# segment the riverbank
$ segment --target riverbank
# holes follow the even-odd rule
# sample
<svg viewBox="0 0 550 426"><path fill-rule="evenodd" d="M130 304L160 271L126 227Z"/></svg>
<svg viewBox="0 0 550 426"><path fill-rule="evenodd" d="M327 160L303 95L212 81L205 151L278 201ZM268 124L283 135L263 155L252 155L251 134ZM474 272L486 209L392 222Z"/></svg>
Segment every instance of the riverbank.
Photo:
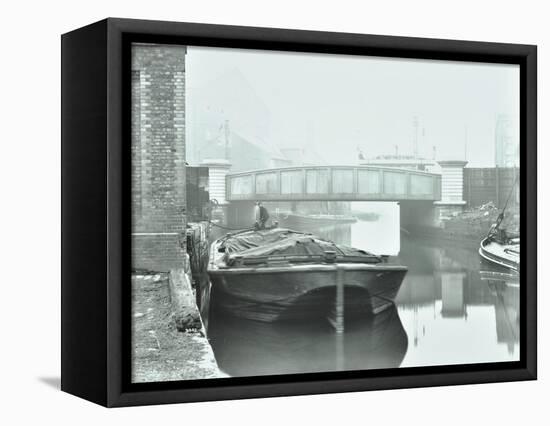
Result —
<svg viewBox="0 0 550 426"><path fill-rule="evenodd" d="M479 207L469 209L444 219L439 227L421 226L409 226L405 231L417 238L422 238L435 239L439 240L443 239L461 243L474 241L478 244L487 234L491 228L496 222L501 211L494 206L493 203L488 203ZM511 230L519 229L519 213L516 207L510 207L505 216L500 228Z"/></svg>
<svg viewBox="0 0 550 426"><path fill-rule="evenodd" d="M132 382L152 382L217 378L226 376L218 367L211 346L203 330L178 331L172 316L169 280L168 274L157 274L139 275L132 275Z"/></svg>

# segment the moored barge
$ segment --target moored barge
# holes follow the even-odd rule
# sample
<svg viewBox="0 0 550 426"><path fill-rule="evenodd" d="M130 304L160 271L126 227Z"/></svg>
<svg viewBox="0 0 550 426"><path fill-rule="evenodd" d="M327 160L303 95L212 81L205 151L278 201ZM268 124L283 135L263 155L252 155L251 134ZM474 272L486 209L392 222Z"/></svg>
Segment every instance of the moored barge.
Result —
<svg viewBox="0 0 550 426"><path fill-rule="evenodd" d="M343 287L345 315L369 315L376 314L391 306L407 271L406 266L387 264L382 257L358 249L336 244L309 234L282 228L274 228L262 230L249 230L227 235L215 241L211 246L208 272L212 283L213 301L216 306L236 316L267 322L286 319L292 320L318 314L322 311L333 312L337 287Z"/></svg>

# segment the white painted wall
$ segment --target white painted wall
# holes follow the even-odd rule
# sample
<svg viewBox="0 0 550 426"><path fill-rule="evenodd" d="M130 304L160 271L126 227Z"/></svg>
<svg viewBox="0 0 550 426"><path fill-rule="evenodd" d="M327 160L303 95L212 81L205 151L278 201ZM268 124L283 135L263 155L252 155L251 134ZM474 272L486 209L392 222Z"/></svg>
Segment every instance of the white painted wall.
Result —
<svg viewBox="0 0 550 426"><path fill-rule="evenodd" d="M217 200L218 204L222 205L226 204L226 176L230 169L231 165L227 160L221 159L220 160L214 159L203 160L201 166L209 167L209 195L211 200L213 199Z"/></svg>
<svg viewBox="0 0 550 426"><path fill-rule="evenodd" d="M463 197L464 171L464 164L450 164L440 163L441 171L441 201L435 204L465 204Z"/></svg>

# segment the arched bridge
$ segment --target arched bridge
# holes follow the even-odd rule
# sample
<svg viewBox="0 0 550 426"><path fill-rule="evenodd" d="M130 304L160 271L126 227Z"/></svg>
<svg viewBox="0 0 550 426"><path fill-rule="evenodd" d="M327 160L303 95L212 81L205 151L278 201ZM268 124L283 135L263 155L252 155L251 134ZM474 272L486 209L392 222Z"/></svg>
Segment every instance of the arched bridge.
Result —
<svg viewBox="0 0 550 426"><path fill-rule="evenodd" d="M368 166L304 166L302 167L288 167L226 174L226 200L230 202L259 200L270 201L324 201L328 200L341 201L402 201L407 200L436 201L441 199L441 175L414 170Z"/></svg>

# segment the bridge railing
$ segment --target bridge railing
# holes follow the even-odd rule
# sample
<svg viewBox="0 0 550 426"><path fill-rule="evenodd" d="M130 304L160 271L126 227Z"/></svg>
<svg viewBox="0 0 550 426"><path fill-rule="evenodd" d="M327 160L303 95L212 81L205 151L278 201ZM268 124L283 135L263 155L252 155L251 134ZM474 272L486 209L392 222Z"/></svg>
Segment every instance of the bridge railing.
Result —
<svg viewBox="0 0 550 426"><path fill-rule="evenodd" d="M441 199L441 175L407 169L387 168L372 166L333 166L327 167L309 166L307 167L291 167L235 173L227 174L226 179L226 192L228 201L262 200L281 201L304 200L370 201L407 200L418 200L435 201Z"/></svg>

